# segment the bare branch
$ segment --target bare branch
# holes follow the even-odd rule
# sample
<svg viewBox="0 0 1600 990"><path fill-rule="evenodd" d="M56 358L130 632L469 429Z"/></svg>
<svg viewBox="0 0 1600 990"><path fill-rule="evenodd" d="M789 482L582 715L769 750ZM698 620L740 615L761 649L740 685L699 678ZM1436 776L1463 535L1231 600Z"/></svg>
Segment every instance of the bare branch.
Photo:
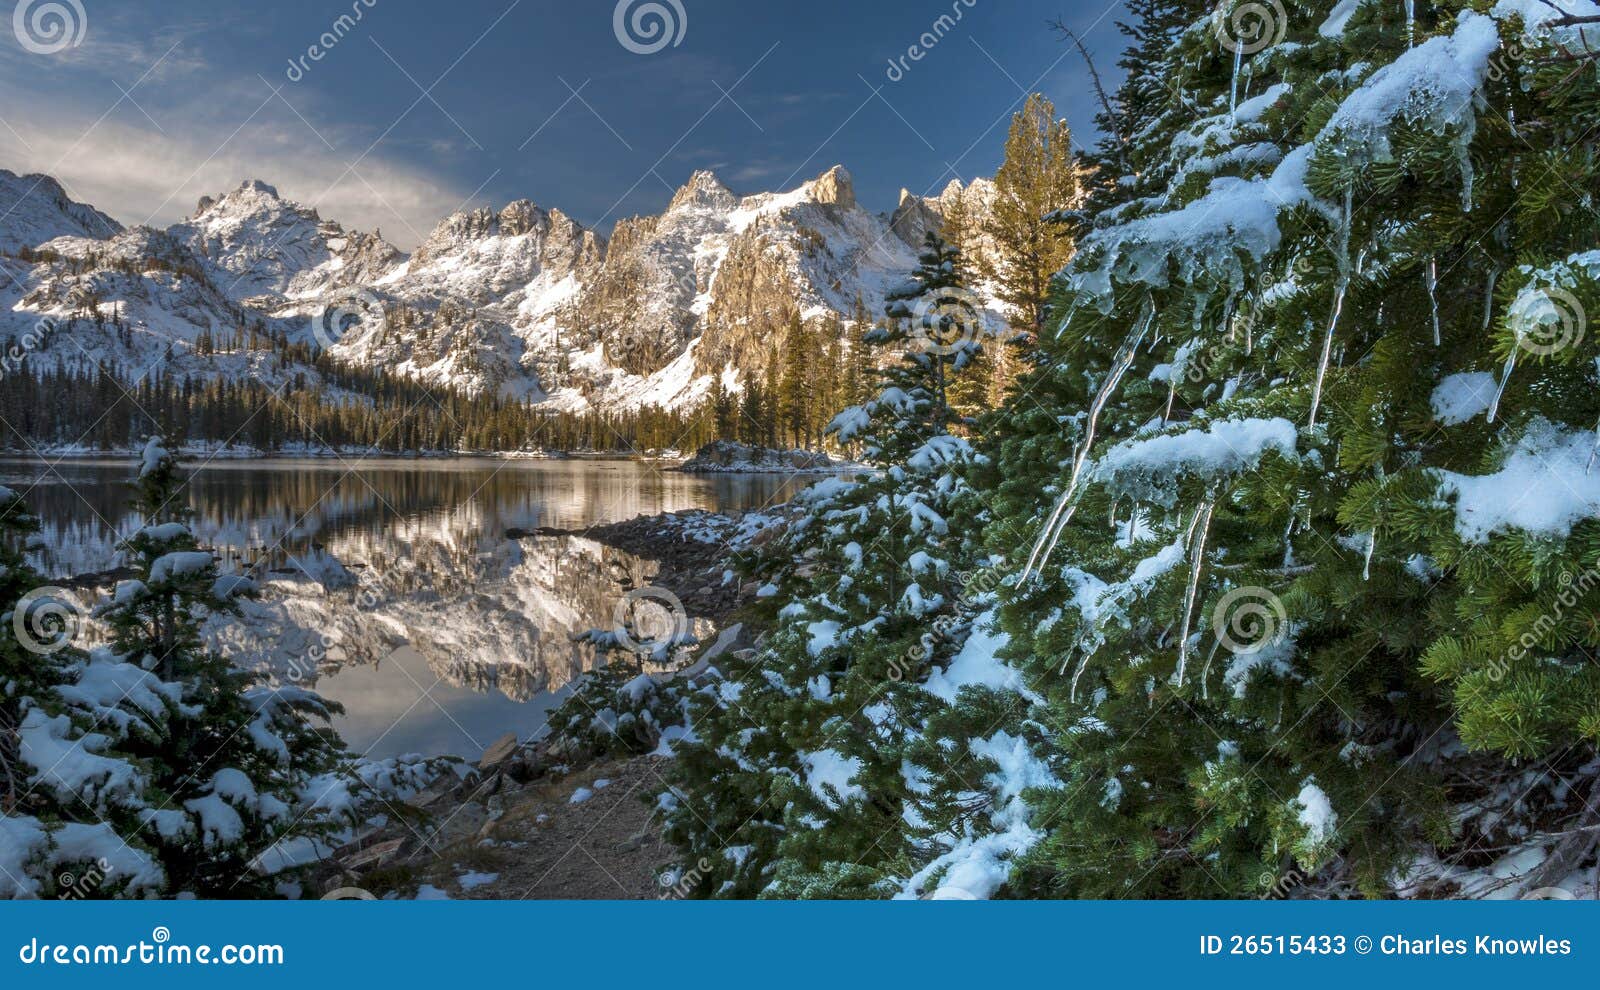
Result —
<svg viewBox="0 0 1600 990"><path fill-rule="evenodd" d="M1075 46L1086 64L1091 77L1093 88L1102 107L1105 116L1112 124L1119 144L1125 141L1121 117L1115 110L1111 101L1103 86L1101 78L1091 54L1076 31L1067 26L1063 20L1059 18L1049 24L1052 28L1060 33Z"/></svg>

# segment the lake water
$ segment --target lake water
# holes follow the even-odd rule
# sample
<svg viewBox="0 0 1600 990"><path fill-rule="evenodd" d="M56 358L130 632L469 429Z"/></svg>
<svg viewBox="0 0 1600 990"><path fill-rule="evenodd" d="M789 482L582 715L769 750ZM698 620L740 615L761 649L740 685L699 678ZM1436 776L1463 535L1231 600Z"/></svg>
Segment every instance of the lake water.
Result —
<svg viewBox="0 0 1600 990"><path fill-rule="evenodd" d="M567 683L595 660L571 635L611 624L615 606L628 589L649 583L653 565L579 536L506 538L506 530L548 527L572 531L649 514L699 508L714 511L754 509L784 501L807 482L774 475L690 476L642 461L362 460L348 463L336 460L212 461L193 472L186 490L198 536L222 555L224 569L250 568L267 578L263 598L245 604L243 618L211 624L208 639L243 666L261 670L279 682L309 685L347 709L335 725L353 750L380 757L412 752L474 757L507 730L525 737L537 730ZM0 461L0 484L21 493L44 523L33 562L52 580L103 571L121 563L115 545L142 522L126 508L129 462L69 460L60 462Z"/></svg>

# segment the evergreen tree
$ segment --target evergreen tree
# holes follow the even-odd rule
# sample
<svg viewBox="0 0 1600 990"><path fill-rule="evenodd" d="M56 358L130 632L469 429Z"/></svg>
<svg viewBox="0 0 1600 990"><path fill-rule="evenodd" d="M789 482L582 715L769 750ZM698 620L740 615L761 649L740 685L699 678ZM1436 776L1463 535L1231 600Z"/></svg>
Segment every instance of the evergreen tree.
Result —
<svg viewBox="0 0 1600 990"><path fill-rule="evenodd" d="M337 770L341 745L329 729L314 727L308 719L325 720L340 710L307 690L291 687L267 688L205 646L199 627L210 616L235 613L234 597L253 591L248 578L219 576L212 553L201 548L186 522L190 516L178 463L158 438L145 447L131 503L146 523L123 544L136 577L118 584L114 597L97 612L109 627L111 648L117 655L182 690L164 734L135 750L151 764L151 786L164 800L146 816L172 889L225 898L271 892L282 879L265 876L264 858L292 833L309 842L330 834L337 824L316 806L320 796L306 792L309 781Z"/></svg>
<svg viewBox="0 0 1600 990"><path fill-rule="evenodd" d="M966 618L959 575L966 561L965 533L951 525L950 513L965 491L958 469L973 455L966 440L949 432L960 419L946 400L951 382L980 348L970 324L952 319L948 294L959 290L953 248L931 239L911 283L892 294L886 324L869 334L868 343L900 355L881 375L876 397L837 415L828 428L841 442L859 445L864 457L881 471L850 481L824 481L797 498L803 515L752 564L755 574L775 581L776 628L756 657L718 665L723 681L692 694L688 718L701 740L680 745L668 797L667 831L697 867L700 895L816 897L887 896L890 878L904 871L918 841L903 830L902 811L916 783L902 774L904 753L936 699L919 685L936 660L948 659Z"/></svg>
<svg viewBox="0 0 1600 990"><path fill-rule="evenodd" d="M1013 118L1005 148L1005 157L995 180L997 195L984 227L1000 256L994 271L988 274L998 287L1000 298L1013 309L1017 327L1031 333L1043 328L1052 277L1072 257L1072 242L1051 215L1076 206L1080 197L1079 182L1080 169L1066 122L1056 118L1054 105L1041 94L1033 94Z"/></svg>
<svg viewBox="0 0 1600 990"><path fill-rule="evenodd" d="M114 661L105 650L87 656L70 643L83 617L78 603L62 590L44 586L24 555L25 543L38 524L16 493L0 488L0 623L0 679L7 687L0 699L0 890L0 896L72 898L151 895L164 889L167 879L140 832L152 802L148 767L129 754L130 745L162 734L175 709L177 691L139 668Z"/></svg>
<svg viewBox="0 0 1600 990"><path fill-rule="evenodd" d="M1172 36L1174 4L1151 4L1140 37L1165 50L1124 89L1125 165L1092 204L1102 218L1059 283L1045 365L1024 381L973 479L986 496L991 550L1029 549L1001 595L1002 649L1034 692L1027 722L1001 722L1009 738L1029 740L1027 809L974 830L952 801L926 809L931 826L975 846L1007 838L1010 893L1058 896L1271 895L1288 875L1303 894L1440 894L1547 887L1585 862L1597 818L1600 673L1590 659L1600 631L1583 617L1599 606L1600 529L1587 511L1547 514L1585 491L1599 408L1593 335L1572 332L1600 300L1594 260L1596 168L1568 152L1600 90L1579 24L1548 7L1442 2L1405 9L1328 0L1240 37L1232 3ZM944 750L967 747L983 697L964 700L974 717L941 731ZM976 860L953 856L919 880L945 883ZM1523 760L1549 769L1529 780Z"/></svg>

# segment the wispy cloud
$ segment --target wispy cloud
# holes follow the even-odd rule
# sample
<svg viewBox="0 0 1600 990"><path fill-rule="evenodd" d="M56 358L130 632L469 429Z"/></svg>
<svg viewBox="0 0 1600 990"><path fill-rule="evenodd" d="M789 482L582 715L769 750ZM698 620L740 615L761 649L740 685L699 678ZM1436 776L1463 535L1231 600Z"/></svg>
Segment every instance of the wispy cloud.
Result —
<svg viewBox="0 0 1600 990"><path fill-rule="evenodd" d="M20 172L45 172L59 179L74 197L89 202L127 224L168 225L190 214L199 198L229 190L248 178L259 178L276 186L282 195L317 209L322 215L359 229L382 229L387 238L405 248L415 245L443 215L458 206L467 193L418 170L370 154L352 169L348 168L357 155L330 150L303 125L287 126L273 120L230 132L179 132L166 124L166 133L109 119L89 129L93 121L11 121L24 145L8 142L15 150L0 159L0 166Z"/></svg>

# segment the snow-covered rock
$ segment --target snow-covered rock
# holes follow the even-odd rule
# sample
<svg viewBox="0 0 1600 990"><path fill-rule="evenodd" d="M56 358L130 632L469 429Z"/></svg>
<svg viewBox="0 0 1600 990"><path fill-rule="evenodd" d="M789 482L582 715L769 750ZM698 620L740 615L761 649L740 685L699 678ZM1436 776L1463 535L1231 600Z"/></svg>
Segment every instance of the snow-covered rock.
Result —
<svg viewBox="0 0 1600 990"><path fill-rule="evenodd" d="M274 387L300 376L314 386L321 377L306 365L281 366L268 349L237 345L243 331L324 348L344 362L471 394L496 394L570 411L693 407L705 401L717 376L732 393L763 377L779 332L797 310L811 333L836 332L858 309L881 313L886 293L916 265L911 241L959 203L973 215L994 201L993 183L953 184L936 198L907 197L892 217L869 212L856 201L850 173L839 165L789 191L738 195L710 172L694 172L660 215L621 219L608 238L558 211L521 199L499 209L472 208L445 217L409 257L374 233L347 230L254 178L219 196L201 198L193 215L165 231L122 228L45 177L0 172L0 253L43 247L44 256L6 263L15 278L0 285L0 339L21 340L48 320L49 336L71 335L72 344L29 348L30 371L81 361L208 379L254 378Z"/></svg>

